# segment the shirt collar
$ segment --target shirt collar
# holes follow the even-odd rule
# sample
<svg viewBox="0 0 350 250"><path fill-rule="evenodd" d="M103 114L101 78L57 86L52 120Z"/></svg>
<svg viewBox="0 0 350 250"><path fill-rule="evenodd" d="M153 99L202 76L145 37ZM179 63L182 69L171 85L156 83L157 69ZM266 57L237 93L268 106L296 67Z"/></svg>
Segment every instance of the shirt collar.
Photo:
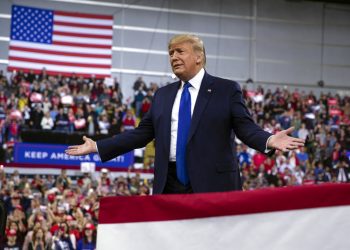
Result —
<svg viewBox="0 0 350 250"><path fill-rule="evenodd" d="M201 83L203 79L205 72L204 68L201 68L201 69L193 78L188 81L191 85L194 88L198 90L199 90L199 89L201 85ZM184 83L185 82L181 81L181 87L183 87Z"/></svg>

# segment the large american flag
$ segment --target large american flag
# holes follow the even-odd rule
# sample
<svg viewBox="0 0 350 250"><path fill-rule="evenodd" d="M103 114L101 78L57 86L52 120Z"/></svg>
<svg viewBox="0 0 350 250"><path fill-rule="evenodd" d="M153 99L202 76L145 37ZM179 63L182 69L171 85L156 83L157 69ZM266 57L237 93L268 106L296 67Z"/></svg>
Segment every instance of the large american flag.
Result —
<svg viewBox="0 0 350 250"><path fill-rule="evenodd" d="M31 69L38 74L44 67L49 75L54 75L61 74L68 77L74 73L79 76L90 77L93 75L97 78L109 77L111 73L112 55L113 16L67 12L13 5L12 7L11 30L11 36L9 50L9 60L8 71L21 70L28 73Z"/></svg>

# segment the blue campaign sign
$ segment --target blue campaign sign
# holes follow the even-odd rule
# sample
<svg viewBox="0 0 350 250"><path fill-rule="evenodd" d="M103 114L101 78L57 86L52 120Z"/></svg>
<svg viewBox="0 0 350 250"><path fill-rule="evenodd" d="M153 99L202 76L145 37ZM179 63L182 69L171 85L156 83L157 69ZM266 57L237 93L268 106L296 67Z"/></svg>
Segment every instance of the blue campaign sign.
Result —
<svg viewBox="0 0 350 250"><path fill-rule="evenodd" d="M22 163L43 164L80 166L81 162L92 162L96 164L96 167L106 167L127 168L134 163L134 155L133 151L127 153L107 162L102 163L98 154L91 154L83 156L70 156L65 153L66 148L67 149L68 145L47 144L25 143L15 143L14 148L14 161L18 163Z"/></svg>

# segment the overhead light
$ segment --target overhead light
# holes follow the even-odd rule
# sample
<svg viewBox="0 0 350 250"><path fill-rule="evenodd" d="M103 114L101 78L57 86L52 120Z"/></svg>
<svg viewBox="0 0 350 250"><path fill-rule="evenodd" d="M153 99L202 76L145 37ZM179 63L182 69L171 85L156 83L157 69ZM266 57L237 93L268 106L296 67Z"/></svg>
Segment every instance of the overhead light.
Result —
<svg viewBox="0 0 350 250"><path fill-rule="evenodd" d="M248 78L246 81L247 84L252 83L253 83L253 79L252 78Z"/></svg>
<svg viewBox="0 0 350 250"><path fill-rule="evenodd" d="M317 82L317 85L320 87L324 87L325 83L323 80L321 80Z"/></svg>

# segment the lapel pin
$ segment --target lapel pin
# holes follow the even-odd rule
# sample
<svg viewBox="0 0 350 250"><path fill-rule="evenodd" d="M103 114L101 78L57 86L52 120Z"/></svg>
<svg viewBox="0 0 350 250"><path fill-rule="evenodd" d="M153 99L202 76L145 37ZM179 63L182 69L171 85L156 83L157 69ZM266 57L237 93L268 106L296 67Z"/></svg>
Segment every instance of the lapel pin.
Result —
<svg viewBox="0 0 350 250"><path fill-rule="evenodd" d="M210 93L212 92L212 89L210 89L206 90Z"/></svg>

